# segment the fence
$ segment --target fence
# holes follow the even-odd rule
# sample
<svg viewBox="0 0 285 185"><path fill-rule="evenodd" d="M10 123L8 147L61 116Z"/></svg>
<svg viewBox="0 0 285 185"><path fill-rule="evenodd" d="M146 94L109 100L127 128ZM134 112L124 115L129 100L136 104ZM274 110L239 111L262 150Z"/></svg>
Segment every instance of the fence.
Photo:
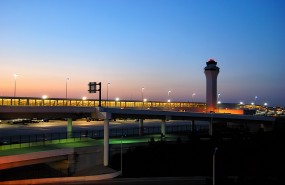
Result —
<svg viewBox="0 0 285 185"><path fill-rule="evenodd" d="M49 144L53 144L71 142L80 141L84 139L89 138L98 139L103 138L104 134L104 130L83 130L79 131L75 131L71 133L66 132L50 133L39 134L27 135L12 136L4 137L0 137L0 150L18 148L36 146L44 145ZM132 128L114 128L110 129L109 137L118 137L125 136L123 137L139 136L140 129L137 127ZM179 133L190 133L192 130L191 125L181 125L177 126L166 126L166 134ZM157 126L155 127L144 127L143 131L144 135L157 134L161 134L161 127ZM204 131L208 130L208 126L196 126L197 131Z"/></svg>

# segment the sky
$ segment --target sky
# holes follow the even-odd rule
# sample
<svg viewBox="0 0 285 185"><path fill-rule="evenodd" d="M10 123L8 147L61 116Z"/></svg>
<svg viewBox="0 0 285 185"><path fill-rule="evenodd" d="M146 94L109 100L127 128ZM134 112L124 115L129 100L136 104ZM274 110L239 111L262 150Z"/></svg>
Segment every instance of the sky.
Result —
<svg viewBox="0 0 285 185"><path fill-rule="evenodd" d="M40 97L44 95L54 98L64 98L67 90L68 98L98 98L98 94L88 94L88 82L102 82L102 98L107 99L107 83L110 83L108 90L108 99L141 100L142 96L150 101L185 101L206 102L206 80L204 72L204 68L208 59L214 59L220 69L218 80L218 90L220 101L226 103L234 103L239 102L250 103L256 101L257 105L267 102L269 106L285 106L285 76L284 72L285 54L285 1L281 0L0 0L0 96L14 96L16 83L16 96L27 97ZM14 74L19 75L15 80Z"/></svg>

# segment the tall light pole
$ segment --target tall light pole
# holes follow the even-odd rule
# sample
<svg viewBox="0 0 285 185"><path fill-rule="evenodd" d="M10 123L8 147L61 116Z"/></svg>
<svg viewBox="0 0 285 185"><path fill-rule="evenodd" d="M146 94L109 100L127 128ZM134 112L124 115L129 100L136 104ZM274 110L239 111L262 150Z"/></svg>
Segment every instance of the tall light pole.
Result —
<svg viewBox="0 0 285 185"><path fill-rule="evenodd" d="M194 98L196 94L197 93L192 93L192 100L194 103Z"/></svg>
<svg viewBox="0 0 285 185"><path fill-rule="evenodd" d="M213 154L213 185L215 185L215 179L216 181L215 174L215 156L218 149L217 147L216 147Z"/></svg>
<svg viewBox="0 0 285 185"><path fill-rule="evenodd" d="M220 96L221 94L219 92L218 97L217 99L220 100Z"/></svg>
<svg viewBox="0 0 285 185"><path fill-rule="evenodd" d="M14 97L16 97L16 80L19 75L18 74L14 74Z"/></svg>
<svg viewBox="0 0 285 185"><path fill-rule="evenodd" d="M256 105L256 100L258 97L259 96L255 96L255 100L254 102Z"/></svg>
<svg viewBox="0 0 285 185"><path fill-rule="evenodd" d="M123 176L123 134L121 137L121 162L120 160L121 164L121 176Z"/></svg>
<svg viewBox="0 0 285 185"><path fill-rule="evenodd" d="M144 91L144 87L141 88L142 101L143 103L144 97L143 93Z"/></svg>
<svg viewBox="0 0 285 185"><path fill-rule="evenodd" d="M110 83L108 83L107 86L107 108L108 106L108 99L109 93L108 95L109 92L108 91Z"/></svg>
<svg viewBox="0 0 285 185"><path fill-rule="evenodd" d="M69 79L70 78L66 78L66 106L67 104L67 86Z"/></svg>
<svg viewBox="0 0 285 185"><path fill-rule="evenodd" d="M169 89L168 94L168 102L170 102L171 101L170 96L171 91Z"/></svg>
<svg viewBox="0 0 285 185"><path fill-rule="evenodd" d="M169 110L171 110L171 105L170 101L171 103L170 95L171 91L169 89L168 94L168 98L167 102L169 103Z"/></svg>
<svg viewBox="0 0 285 185"><path fill-rule="evenodd" d="M217 104L218 108L218 112L220 112L220 107L221 101L218 101Z"/></svg>

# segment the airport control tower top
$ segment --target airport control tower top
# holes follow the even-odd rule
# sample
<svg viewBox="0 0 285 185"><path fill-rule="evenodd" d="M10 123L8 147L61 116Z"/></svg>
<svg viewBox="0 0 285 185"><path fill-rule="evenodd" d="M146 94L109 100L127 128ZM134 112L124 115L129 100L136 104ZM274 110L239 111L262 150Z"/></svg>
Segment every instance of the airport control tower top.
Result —
<svg viewBox="0 0 285 185"><path fill-rule="evenodd" d="M217 62L215 60L211 59L207 62L206 61L207 66L203 69L208 70L215 70L219 71L219 67L215 66L217 65Z"/></svg>

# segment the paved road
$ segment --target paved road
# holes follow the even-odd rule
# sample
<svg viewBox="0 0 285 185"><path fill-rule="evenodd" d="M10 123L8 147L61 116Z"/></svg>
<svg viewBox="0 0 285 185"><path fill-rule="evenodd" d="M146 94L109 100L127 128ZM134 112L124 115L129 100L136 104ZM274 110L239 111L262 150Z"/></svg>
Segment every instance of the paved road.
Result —
<svg viewBox="0 0 285 185"><path fill-rule="evenodd" d="M55 132L66 132L67 128L67 121L59 120L52 120L49 122L31 123L27 125L19 124L6 124L4 123L0 124L0 137L17 135L32 134L39 134ZM88 130L99 130L103 129L103 126L104 122L102 121L94 121L88 122L85 120L81 120L77 121L73 121L73 131ZM111 121L110 124L110 128L133 127L138 127L138 123L134 120L119 120L115 121ZM160 126L161 124L161 120L145 120L144 122L144 126L147 127ZM169 121L165 123L168 125L191 125L191 122L187 121ZM199 124L207 124L206 122L202 122Z"/></svg>
<svg viewBox="0 0 285 185"><path fill-rule="evenodd" d="M61 184L68 185L83 185L81 184L88 185L107 185L105 184L112 185L161 185L202 185L206 184L206 178L204 177L155 177L151 178L118 178L106 180L95 181L81 182L77 182L63 183Z"/></svg>

